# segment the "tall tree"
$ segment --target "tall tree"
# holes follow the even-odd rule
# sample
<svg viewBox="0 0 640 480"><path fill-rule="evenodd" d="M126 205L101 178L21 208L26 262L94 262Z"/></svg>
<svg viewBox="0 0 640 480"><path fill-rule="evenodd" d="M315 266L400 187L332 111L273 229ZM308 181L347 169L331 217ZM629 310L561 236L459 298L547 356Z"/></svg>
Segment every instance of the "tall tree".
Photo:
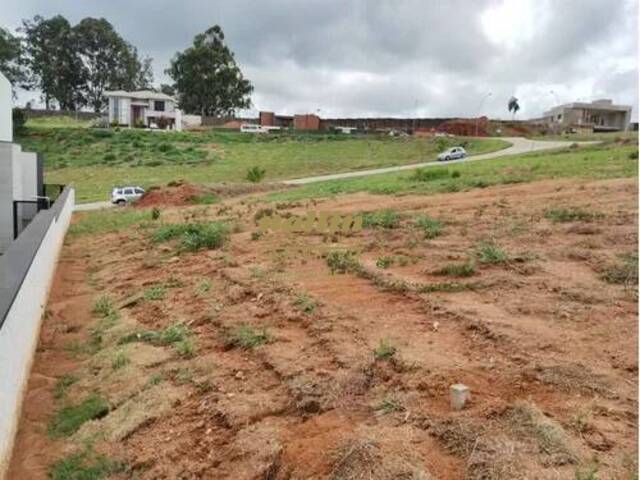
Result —
<svg viewBox="0 0 640 480"><path fill-rule="evenodd" d="M20 39L14 36L7 30L0 26L0 70L7 78L11 83L14 89L17 85L25 87L27 78L25 69L22 63L22 47Z"/></svg>
<svg viewBox="0 0 640 480"><path fill-rule="evenodd" d="M235 61L233 52L225 45L223 31L219 26L215 25L194 38L193 45L182 52L177 53L171 61L170 67L165 71L175 82L175 88L178 92L180 106L188 113L215 116L227 115L239 108L249 108L251 104L250 95L253 90L251 83L243 77L242 73Z"/></svg>
<svg viewBox="0 0 640 480"><path fill-rule="evenodd" d="M81 63L75 52L76 47L72 29L68 21L60 15L47 19L37 15L31 20L24 20L22 30L25 34L25 59L30 72L30 82L41 91L48 109L52 99L57 100L61 109L68 109L73 110L82 105L84 100L81 91L81 87L84 82L84 74Z"/></svg>
<svg viewBox="0 0 640 480"><path fill-rule="evenodd" d="M74 29L77 53L82 63L86 78L84 89L88 105L93 108L96 112L102 110L107 103L103 92L108 89L119 89L132 90L148 87L152 80L151 59L147 57L141 61L135 48L128 43L120 36L106 19L84 18Z"/></svg>

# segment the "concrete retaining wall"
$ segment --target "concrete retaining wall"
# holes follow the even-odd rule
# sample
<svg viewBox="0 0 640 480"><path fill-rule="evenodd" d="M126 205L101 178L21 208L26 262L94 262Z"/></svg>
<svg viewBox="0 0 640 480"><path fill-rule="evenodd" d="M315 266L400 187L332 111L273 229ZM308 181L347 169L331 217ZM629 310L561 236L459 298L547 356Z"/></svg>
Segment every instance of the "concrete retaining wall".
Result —
<svg viewBox="0 0 640 480"><path fill-rule="evenodd" d="M41 211L0 258L0 479L4 479L10 461L13 443L21 410L23 395L28 379L38 339L41 323L58 258L74 207L74 190L68 186L51 209Z"/></svg>

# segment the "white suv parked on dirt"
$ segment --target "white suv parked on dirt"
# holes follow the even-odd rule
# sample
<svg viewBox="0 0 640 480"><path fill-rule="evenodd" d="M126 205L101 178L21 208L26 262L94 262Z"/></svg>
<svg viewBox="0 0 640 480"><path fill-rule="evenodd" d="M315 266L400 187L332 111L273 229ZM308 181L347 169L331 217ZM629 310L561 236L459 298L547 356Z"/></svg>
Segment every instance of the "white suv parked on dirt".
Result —
<svg viewBox="0 0 640 480"><path fill-rule="evenodd" d="M141 198L145 191L144 189L138 186L126 186L122 187L114 187L111 193L111 203L119 205L123 205Z"/></svg>

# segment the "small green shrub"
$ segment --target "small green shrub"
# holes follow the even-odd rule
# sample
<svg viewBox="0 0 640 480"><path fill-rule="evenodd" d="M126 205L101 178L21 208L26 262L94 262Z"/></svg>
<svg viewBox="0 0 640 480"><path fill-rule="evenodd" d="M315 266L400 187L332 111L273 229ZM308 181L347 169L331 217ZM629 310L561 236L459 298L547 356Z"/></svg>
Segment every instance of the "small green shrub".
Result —
<svg viewBox="0 0 640 480"><path fill-rule="evenodd" d="M264 178L266 174L266 170L263 168L257 166L253 166L247 170L246 178L249 182L256 183L260 183Z"/></svg>
<svg viewBox="0 0 640 480"><path fill-rule="evenodd" d="M238 347L248 349L256 347L265 343L268 341L268 335L265 329L257 330L247 324L243 324L233 328L229 333L227 339L227 345L231 347Z"/></svg>
<svg viewBox="0 0 640 480"><path fill-rule="evenodd" d="M317 307L318 303L316 300L304 293L299 293L301 294L297 294L292 304L297 307L301 310L306 313L311 313Z"/></svg>
<svg viewBox="0 0 640 480"><path fill-rule="evenodd" d="M364 228L377 228L392 229L397 227L399 223L399 215L394 209L386 209L374 212L366 212L362 214Z"/></svg>
<svg viewBox="0 0 640 480"><path fill-rule="evenodd" d="M166 293L166 288L161 285L154 285L144 290L143 296L145 300L151 301L163 299Z"/></svg>
<svg viewBox="0 0 640 480"><path fill-rule="evenodd" d="M73 374L65 374L58 379L53 389L53 397L58 400L64 397L68 388L78 381L78 377Z"/></svg>
<svg viewBox="0 0 640 480"><path fill-rule="evenodd" d="M374 410L382 412L383 414L387 414L400 411L404 411L404 408L400 401L395 398L391 396L386 396L380 403L374 407Z"/></svg>
<svg viewBox="0 0 640 480"><path fill-rule="evenodd" d="M192 358L195 353L195 347L193 343L190 338L186 338L175 343L175 348L179 355L186 358Z"/></svg>
<svg viewBox="0 0 640 480"><path fill-rule="evenodd" d="M156 242L162 242L178 238L179 242L179 250L184 251L196 251L204 248L213 249L221 247L228 237L229 231L227 224L218 220L213 222L188 223L176 224L165 224L158 228L154 233L152 239Z"/></svg>
<svg viewBox="0 0 640 480"><path fill-rule="evenodd" d="M590 222L602 217L603 215L598 212L588 211L581 208L573 207L567 208L552 208L545 210L545 217L555 223L562 223L578 221L586 222Z"/></svg>
<svg viewBox="0 0 640 480"><path fill-rule="evenodd" d="M389 267L393 264L395 260L393 256L380 256L376 261L376 266L383 269L387 269Z"/></svg>
<svg viewBox="0 0 640 480"><path fill-rule="evenodd" d="M472 276L475 272L475 266L473 262L468 261L463 263L456 263L448 264L441 268L435 271L434 274L439 275L445 275L459 277L467 277Z"/></svg>
<svg viewBox="0 0 640 480"><path fill-rule="evenodd" d="M634 150L636 151L633 151L628 154L628 158L632 160L638 159L639 155L639 154L638 150Z"/></svg>
<svg viewBox="0 0 640 480"><path fill-rule="evenodd" d="M48 424L48 434L52 437L58 437L69 436L79 429L81 425L87 421L105 416L109 410L109 406L106 400L98 394L95 393L90 395L77 405L72 405L66 406L56 412L50 420Z"/></svg>
<svg viewBox="0 0 640 480"><path fill-rule="evenodd" d="M207 278L200 280L195 289L195 291L196 295L201 296L208 292L211 288L212 284L210 280Z"/></svg>
<svg viewBox="0 0 640 480"><path fill-rule="evenodd" d="M494 264L503 263L509 261L509 255L493 241L480 241L476 247L476 256L479 262L483 263Z"/></svg>
<svg viewBox="0 0 640 480"><path fill-rule="evenodd" d="M127 356L123 351L118 351L114 357L112 361L112 369L114 370L118 370L124 367L130 363L130 359Z"/></svg>
<svg viewBox="0 0 640 480"><path fill-rule="evenodd" d="M442 225L440 221L436 219L431 218L425 215L419 215L415 220L415 224L417 228L423 232L425 238L430 239L434 238L440 235L442 230Z"/></svg>
<svg viewBox="0 0 640 480"><path fill-rule="evenodd" d="M125 464L119 461L112 460L101 454L94 453L91 449L87 448L85 451L72 453L53 463L47 471L47 475L50 480L100 480L108 477L113 474L117 474L125 469Z"/></svg>
<svg viewBox="0 0 640 480"><path fill-rule="evenodd" d="M373 350L373 354L375 359L380 360L391 359L395 355L397 351L396 347L393 346L388 339L381 339L378 346Z"/></svg>
<svg viewBox="0 0 640 480"><path fill-rule="evenodd" d="M634 285L638 284L638 254L634 252L629 254L620 255L620 261L610 265L605 269L601 276L602 279L609 283L615 284Z"/></svg>
<svg viewBox="0 0 640 480"><path fill-rule="evenodd" d="M151 211L151 216L152 220L157 220L160 218L161 212L159 208L157 207L153 207L153 208Z"/></svg>
<svg viewBox="0 0 640 480"><path fill-rule="evenodd" d="M326 261L332 273L345 273L349 271L357 270L360 267L353 251L332 251L327 255Z"/></svg>
<svg viewBox="0 0 640 480"><path fill-rule="evenodd" d="M92 307L92 313L100 317L106 318L107 317L115 316L116 312L115 308L111 299L107 294L103 294L95 301Z"/></svg>

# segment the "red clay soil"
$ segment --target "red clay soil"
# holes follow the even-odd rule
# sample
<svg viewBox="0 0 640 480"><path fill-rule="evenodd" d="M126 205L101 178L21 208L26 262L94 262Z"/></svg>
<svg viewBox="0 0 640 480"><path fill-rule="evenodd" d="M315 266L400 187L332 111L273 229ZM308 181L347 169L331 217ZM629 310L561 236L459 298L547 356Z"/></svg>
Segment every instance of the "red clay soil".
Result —
<svg viewBox="0 0 640 480"><path fill-rule="evenodd" d="M184 182L172 182L165 187L152 187L147 190L141 199L134 203L135 208L146 208L156 206L183 206L193 204L193 198L198 195L204 192L204 188L200 186Z"/></svg>
<svg viewBox="0 0 640 480"><path fill-rule="evenodd" d="M44 479L50 461L82 448L82 435L95 434L95 449L127 466L111 473L114 479L523 479L573 479L597 465L598 478L631 478L637 464L637 286L626 276L625 255L637 254L637 183L634 178L597 181L555 180L436 195L381 196L361 194L277 206L276 212L297 216L308 210L353 213L391 207L400 213L400 222L392 229L367 228L352 234L258 233L254 218L267 205L230 199L221 206L165 209L162 221L181 221L187 212L201 219L240 219L223 249L179 254L173 244L156 244L149 239L154 227L68 238L46 318L22 418L10 478ZM67 401L72 403L91 391L100 391L112 405L108 416L88 424L71 437L52 439L45 434L49 414L64 404L50 395L54 377L73 372L83 379L68 392ZM104 331L100 350L70 361L64 345L98 325L88 310L87 288L96 296L107 292L119 309L119 320ZM193 345L192 357L174 345L121 342L133 332L161 330L178 322L188 327ZM344 273L330 272L327 251L356 250L359 267ZM471 389L471 400L461 412L450 409L449 386L462 382ZM442 221L441 235L426 239L413 220L420 213ZM546 208L566 208L593 213L567 222L555 222ZM505 256L502 261L483 262L480 254L489 239ZM445 268L471 261L474 269L467 276L457 276ZM111 366L117 352L126 352L132 364L119 370ZM161 298L140 295L154 286L163 288ZM80 285L84 268L92 286ZM256 342L241 347L238 337Z"/></svg>

